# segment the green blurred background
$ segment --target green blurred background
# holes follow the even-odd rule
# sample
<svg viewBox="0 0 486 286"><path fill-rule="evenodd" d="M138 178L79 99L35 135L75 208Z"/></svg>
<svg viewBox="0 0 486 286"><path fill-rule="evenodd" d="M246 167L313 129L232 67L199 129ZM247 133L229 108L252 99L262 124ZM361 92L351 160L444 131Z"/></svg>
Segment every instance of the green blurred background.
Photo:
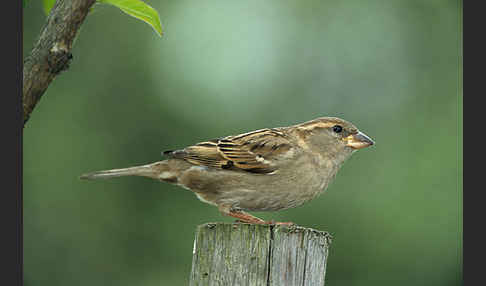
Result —
<svg viewBox="0 0 486 286"><path fill-rule="evenodd" d="M159 12L166 33L161 39L148 25L123 13L115 7L98 5L85 21L75 43L71 67L52 83L24 128L23 165L24 231L24 285L187 285L191 265L195 226L208 222L234 220L220 215L216 208L201 202L189 191L145 178L129 177L103 181L79 181L78 175L90 171L130 166L161 160L160 151L183 147L203 140L268 127L287 126L325 115L341 117L352 122L376 141L376 145L358 152L345 164L325 194L301 207L276 213L253 213L267 219L294 221L300 225L328 231L333 234L325 285L462 285L462 95L461 4L457 1L434 0L303 1L158 1L146 1ZM24 57L29 53L45 21L41 1L32 0L24 10Z"/></svg>

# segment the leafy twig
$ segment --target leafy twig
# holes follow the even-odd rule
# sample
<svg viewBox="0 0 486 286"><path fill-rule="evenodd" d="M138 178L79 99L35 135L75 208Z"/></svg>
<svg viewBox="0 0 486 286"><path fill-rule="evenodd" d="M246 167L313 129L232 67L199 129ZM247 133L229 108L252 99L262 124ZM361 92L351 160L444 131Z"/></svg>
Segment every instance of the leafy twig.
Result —
<svg viewBox="0 0 486 286"><path fill-rule="evenodd" d="M73 41L90 8L95 2L95 0L58 0L47 17L47 21L42 30L38 40L29 56L24 60L23 75L23 111L24 127L30 116L31 113L49 85L60 72L68 68L72 56L71 52Z"/></svg>
<svg viewBox="0 0 486 286"><path fill-rule="evenodd" d="M36 44L31 53L24 61L23 78L23 111L24 127L30 116L31 113L49 85L55 77L62 71L67 69L72 58L71 52L73 41L80 27L96 0L43 0L45 13L48 13L47 21ZM98 2L112 5L119 8L124 12L147 23L152 26L160 37L163 33L158 13L152 7L140 0L98 0ZM26 0L22 1L25 7Z"/></svg>

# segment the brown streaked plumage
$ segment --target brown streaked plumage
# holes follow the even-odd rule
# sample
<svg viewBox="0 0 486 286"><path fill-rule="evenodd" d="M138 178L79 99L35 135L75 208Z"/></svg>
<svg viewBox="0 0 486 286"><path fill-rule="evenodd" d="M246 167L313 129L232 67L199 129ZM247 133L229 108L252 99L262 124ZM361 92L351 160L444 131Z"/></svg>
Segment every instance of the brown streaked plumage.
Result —
<svg viewBox="0 0 486 286"><path fill-rule="evenodd" d="M299 206L321 194L327 187L341 166L351 155L354 151L375 144L372 140L361 132L351 123L336 117L323 117L288 127L268 128L198 143L180 150L163 152L169 159L142 166L94 172L82 175L80 179L95 179L125 176L143 176L175 184L194 192L201 201L217 206L222 214L231 216L245 222L262 224L269 223L244 212L248 211L275 211Z"/></svg>

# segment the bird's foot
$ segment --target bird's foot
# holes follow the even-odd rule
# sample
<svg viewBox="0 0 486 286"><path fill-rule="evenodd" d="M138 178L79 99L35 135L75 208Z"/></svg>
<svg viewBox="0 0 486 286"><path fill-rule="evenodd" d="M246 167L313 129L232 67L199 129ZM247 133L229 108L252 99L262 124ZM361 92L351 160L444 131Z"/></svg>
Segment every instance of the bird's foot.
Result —
<svg viewBox="0 0 486 286"><path fill-rule="evenodd" d="M224 215L233 217L237 219L237 222L247 223L254 224L265 224L265 221L257 217L251 215L245 212L240 210L232 209L231 206L223 205L218 206L220 212Z"/></svg>
<svg viewBox="0 0 486 286"><path fill-rule="evenodd" d="M267 222L259 218L246 213L241 211L232 211L226 214L227 215L238 219L234 222L241 223L260 224L267 224Z"/></svg>
<svg viewBox="0 0 486 286"><path fill-rule="evenodd" d="M277 222L273 220L270 220L272 221L267 222L268 224L275 225L289 226L293 226L296 224L292 222Z"/></svg>
<svg viewBox="0 0 486 286"><path fill-rule="evenodd" d="M296 225L292 222L275 222L274 220L268 221L259 218L240 210L236 210L229 208L231 207L224 206L220 206L219 209L222 214L236 218L237 218L236 223L248 223L252 224L271 225L276 225L291 226Z"/></svg>
<svg viewBox="0 0 486 286"><path fill-rule="evenodd" d="M250 222L248 221L244 221L240 219L235 220L235 223L249 223L258 224L271 225L275 225L290 226L288 227L296 225L295 223L291 222L277 222L273 220L269 221L254 221Z"/></svg>

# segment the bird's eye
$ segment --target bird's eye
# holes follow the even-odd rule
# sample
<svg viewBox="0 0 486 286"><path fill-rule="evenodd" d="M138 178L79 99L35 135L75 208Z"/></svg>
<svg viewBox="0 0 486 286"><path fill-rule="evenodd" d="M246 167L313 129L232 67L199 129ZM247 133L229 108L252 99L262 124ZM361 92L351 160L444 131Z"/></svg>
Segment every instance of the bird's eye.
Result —
<svg viewBox="0 0 486 286"><path fill-rule="evenodd" d="M343 129L342 126L338 125L334 125L336 126L333 126L333 131L336 133L341 133Z"/></svg>

